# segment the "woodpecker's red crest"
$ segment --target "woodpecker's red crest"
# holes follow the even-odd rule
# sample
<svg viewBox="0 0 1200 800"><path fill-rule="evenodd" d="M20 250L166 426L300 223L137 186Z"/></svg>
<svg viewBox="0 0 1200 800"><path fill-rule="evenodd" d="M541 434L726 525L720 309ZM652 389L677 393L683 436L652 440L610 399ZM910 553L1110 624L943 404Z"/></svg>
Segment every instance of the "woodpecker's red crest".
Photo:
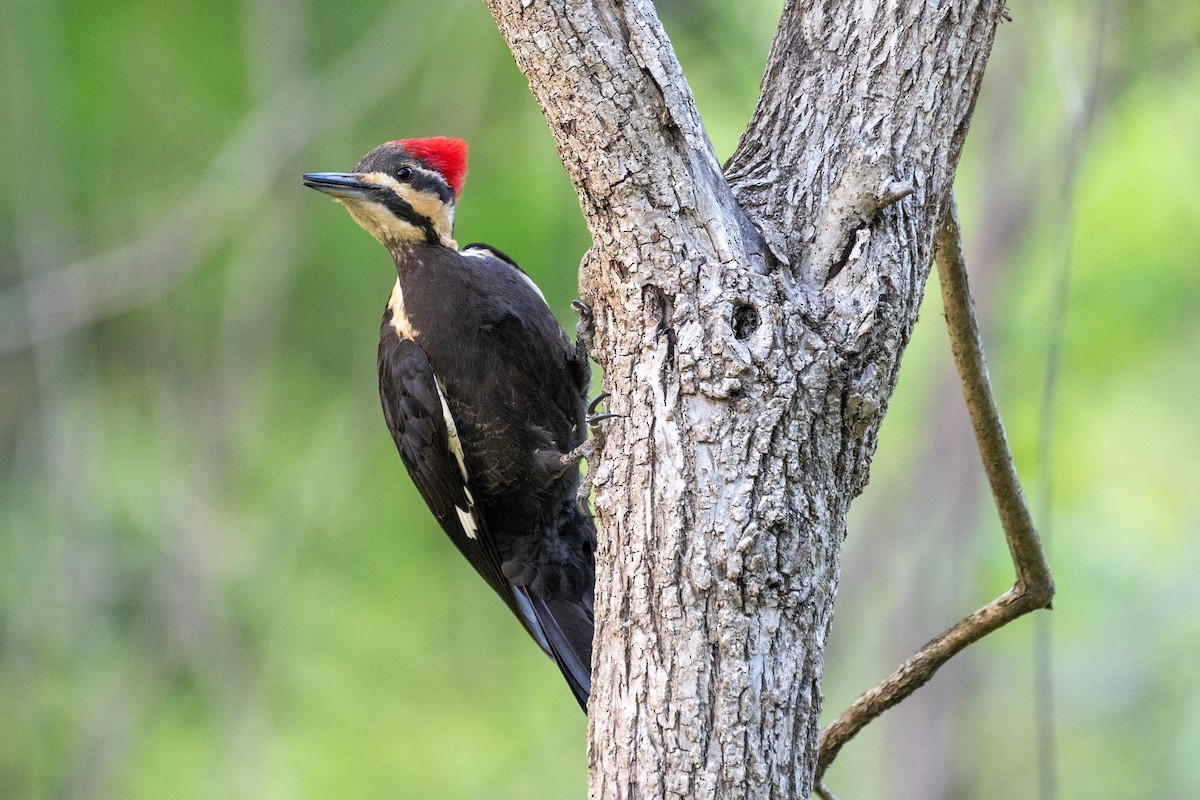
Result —
<svg viewBox="0 0 1200 800"><path fill-rule="evenodd" d="M467 168L467 144L463 139L446 137L430 137L398 140L393 142L400 145L412 156L424 162L442 175L455 194L456 199L461 195Z"/></svg>

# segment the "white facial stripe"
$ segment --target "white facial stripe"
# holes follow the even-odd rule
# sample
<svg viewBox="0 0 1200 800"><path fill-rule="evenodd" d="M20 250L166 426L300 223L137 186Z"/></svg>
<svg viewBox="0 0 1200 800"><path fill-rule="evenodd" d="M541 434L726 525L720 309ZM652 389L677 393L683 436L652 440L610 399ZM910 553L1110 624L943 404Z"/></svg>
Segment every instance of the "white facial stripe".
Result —
<svg viewBox="0 0 1200 800"><path fill-rule="evenodd" d="M398 218L382 204L374 201L365 201L349 198L337 198L347 209L354 220L381 243L388 245L403 241L424 240L424 232L419 228L404 220Z"/></svg>
<svg viewBox="0 0 1200 800"><path fill-rule="evenodd" d="M376 184L388 186L398 193L401 193L401 188L409 185L400 181L395 176L385 172L364 173L364 179ZM445 183L445 179L438 173L415 164L410 164L409 167L417 174Z"/></svg>
<svg viewBox="0 0 1200 800"><path fill-rule="evenodd" d="M405 186L397 193L406 200L417 213L432 220L434 227L443 238L449 238L453 219L453 205L449 206L441 202L440 198L426 192L418 191L409 186Z"/></svg>
<svg viewBox="0 0 1200 800"><path fill-rule="evenodd" d="M388 187L411 206L416 213L431 220L434 229L448 246L456 246L451 237L455 205L443 203L437 195L430 192L417 190L410 184L401 182L392 175L384 172L370 172L361 176L364 181ZM424 233L414 226L406 225L410 230L418 232L416 236L410 235L405 239L424 239ZM432 176L437 174L414 165L412 169L417 172ZM389 216L395 217L389 211Z"/></svg>
<svg viewBox="0 0 1200 800"><path fill-rule="evenodd" d="M401 190L404 185L400 181L390 174L383 172L371 172L362 174L362 179L366 182L386 186L398 194L403 195Z"/></svg>

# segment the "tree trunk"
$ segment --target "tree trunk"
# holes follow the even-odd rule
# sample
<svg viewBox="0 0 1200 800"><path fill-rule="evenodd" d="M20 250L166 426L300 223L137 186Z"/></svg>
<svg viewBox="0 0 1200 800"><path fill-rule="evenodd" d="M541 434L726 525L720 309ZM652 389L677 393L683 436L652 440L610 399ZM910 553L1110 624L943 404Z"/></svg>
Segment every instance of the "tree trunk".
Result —
<svg viewBox="0 0 1200 800"><path fill-rule="evenodd" d="M931 261L933 235L946 202L982 72L1003 4L998 0L869 3L787 2L771 52L758 108L724 173L715 158L676 58L649 0L487 0L493 14L541 105L579 196L595 244L581 267L582 296L596 311L598 359L614 413L595 472L599 535L593 688L589 718L590 798L802 798L810 794L818 737L822 657L834 600L846 510L864 484L878 429L916 316Z"/></svg>

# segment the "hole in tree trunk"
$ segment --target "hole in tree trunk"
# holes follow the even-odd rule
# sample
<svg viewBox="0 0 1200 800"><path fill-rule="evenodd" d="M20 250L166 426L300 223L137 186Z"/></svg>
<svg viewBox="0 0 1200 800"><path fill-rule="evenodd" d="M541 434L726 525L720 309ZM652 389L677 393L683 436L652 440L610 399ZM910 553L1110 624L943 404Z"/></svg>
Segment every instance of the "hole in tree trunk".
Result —
<svg viewBox="0 0 1200 800"><path fill-rule="evenodd" d="M755 306L744 302L738 302L734 304L731 324L735 337L739 340L744 340L750 337L759 325L759 314Z"/></svg>

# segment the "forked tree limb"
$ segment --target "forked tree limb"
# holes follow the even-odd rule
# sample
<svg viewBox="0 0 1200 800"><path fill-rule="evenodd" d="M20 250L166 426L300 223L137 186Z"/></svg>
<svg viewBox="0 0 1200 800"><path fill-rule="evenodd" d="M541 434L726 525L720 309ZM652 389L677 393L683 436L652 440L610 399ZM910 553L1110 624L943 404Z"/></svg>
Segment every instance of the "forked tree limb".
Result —
<svg viewBox="0 0 1200 800"><path fill-rule="evenodd" d="M810 795L819 739L820 684L847 509L863 485L933 258L933 240L950 188L1004 0L951 0L945 3L785 1L757 106L735 153L722 170L652 0L485 0L547 119L592 235L593 246L580 268L581 297L596 313L595 355L616 412L596 467L594 503L598 532L593 679L589 710L590 800L654 797L706 800L789 800Z"/></svg>
<svg viewBox="0 0 1200 800"><path fill-rule="evenodd" d="M820 797L832 797L820 781L842 747L866 725L924 685L944 663L966 647L1027 612L1049 607L1055 590L1044 553L1024 497L991 388L974 306L969 287L955 205L951 198L935 239L935 257L952 351L983 462L1015 568L1015 586L925 645L890 676L860 697L821 733L815 781Z"/></svg>

